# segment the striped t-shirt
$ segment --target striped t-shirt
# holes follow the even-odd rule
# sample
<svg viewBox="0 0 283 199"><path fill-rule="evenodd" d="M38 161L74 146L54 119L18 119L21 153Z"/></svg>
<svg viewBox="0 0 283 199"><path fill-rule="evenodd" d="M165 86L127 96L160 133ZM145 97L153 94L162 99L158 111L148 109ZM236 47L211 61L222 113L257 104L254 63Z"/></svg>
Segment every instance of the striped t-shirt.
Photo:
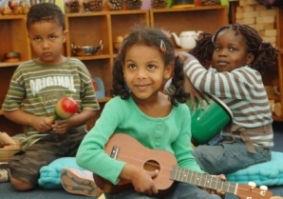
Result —
<svg viewBox="0 0 283 199"><path fill-rule="evenodd" d="M34 60L27 61L19 66L14 73L11 80L9 89L1 109L5 111L14 111L23 107L23 111L37 116L52 116L54 113L54 108L57 101L63 97L71 97L76 100L79 106L78 112L80 112L84 109L95 110L99 110L99 104L96 98L92 84L92 80L89 72L84 64L76 58L68 58L65 62L53 65L46 65L39 63ZM25 126L25 134L34 134L30 132L37 132L30 126Z"/></svg>
<svg viewBox="0 0 283 199"><path fill-rule="evenodd" d="M233 114L233 124L248 129L253 129L270 125L273 121L267 95L259 72L247 66L240 67L230 72L212 72L207 70L196 60L192 60L184 66L185 73L191 81L195 88L201 92L205 92L217 97L223 101L229 108ZM250 137L252 141L257 144L260 139L260 144L268 148L273 147L273 132L258 132L257 136ZM229 135L230 132L223 132L223 135Z"/></svg>

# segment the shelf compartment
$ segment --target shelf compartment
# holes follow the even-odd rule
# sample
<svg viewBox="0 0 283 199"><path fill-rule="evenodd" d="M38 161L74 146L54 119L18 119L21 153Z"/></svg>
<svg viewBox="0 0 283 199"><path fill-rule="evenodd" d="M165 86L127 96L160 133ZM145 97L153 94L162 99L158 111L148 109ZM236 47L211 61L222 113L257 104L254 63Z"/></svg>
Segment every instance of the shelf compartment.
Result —
<svg viewBox="0 0 283 199"><path fill-rule="evenodd" d="M1 68L1 74L2 74L0 79L0 83L2 92L0 92L0 106L1 106L4 100L8 90L11 79L13 74L16 69L16 67L5 67ZM4 91L6 92L3 92Z"/></svg>
<svg viewBox="0 0 283 199"><path fill-rule="evenodd" d="M105 90L105 96L109 97L110 95L110 91L112 87L112 63L111 59L97 59L95 60L83 60L84 63L87 67L92 77L99 77L103 82Z"/></svg>
<svg viewBox="0 0 283 199"><path fill-rule="evenodd" d="M270 100L280 100L280 96L278 95L272 94L268 94L269 101Z"/></svg>
<svg viewBox="0 0 283 199"><path fill-rule="evenodd" d="M2 40L1 39L0 57L0 61L4 61L4 54L8 52L19 52L20 54L20 59L24 61L30 59L31 52L26 29L26 21L24 16L1 16L0 19L0 33Z"/></svg>
<svg viewBox="0 0 283 199"><path fill-rule="evenodd" d="M117 36L125 36L134 30L135 28L140 27L148 27L150 26L149 17L149 12L146 10L130 10L128 11L121 11L109 12L109 13L111 17L111 26L112 38L112 42L114 42Z"/></svg>
<svg viewBox="0 0 283 199"><path fill-rule="evenodd" d="M95 47L99 45L100 40L102 40L103 48L101 54L105 54L107 55L111 54L109 46L109 36L110 34L109 17L106 13L102 12L101 13L97 13L75 14L66 14L65 17L66 24L66 28L69 32L69 36L67 38L66 44L66 48L67 56L74 56L71 47L71 42L77 46L93 46ZM95 57L96 55L91 56Z"/></svg>
<svg viewBox="0 0 283 199"><path fill-rule="evenodd" d="M217 29L224 25L228 24L228 15L226 6L202 6L198 7L184 9L154 9L150 10L150 22L152 27L161 28L171 32L175 32L177 35L186 30L193 30L197 31L199 30L211 33L213 34ZM213 23L208 23L211 19L213 19Z"/></svg>

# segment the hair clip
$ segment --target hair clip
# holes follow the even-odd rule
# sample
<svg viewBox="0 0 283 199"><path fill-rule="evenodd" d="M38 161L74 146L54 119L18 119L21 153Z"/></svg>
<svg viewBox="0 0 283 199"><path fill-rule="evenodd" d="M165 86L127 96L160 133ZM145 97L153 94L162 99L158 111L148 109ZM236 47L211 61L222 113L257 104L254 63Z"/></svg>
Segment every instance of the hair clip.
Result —
<svg viewBox="0 0 283 199"><path fill-rule="evenodd" d="M211 40L213 44L214 42L215 35L212 35Z"/></svg>
<svg viewBox="0 0 283 199"><path fill-rule="evenodd" d="M174 57L175 59L179 57L179 55L175 50L174 55Z"/></svg>
<svg viewBox="0 0 283 199"><path fill-rule="evenodd" d="M160 50L165 53L166 51L166 46L163 40L161 38L160 46Z"/></svg>

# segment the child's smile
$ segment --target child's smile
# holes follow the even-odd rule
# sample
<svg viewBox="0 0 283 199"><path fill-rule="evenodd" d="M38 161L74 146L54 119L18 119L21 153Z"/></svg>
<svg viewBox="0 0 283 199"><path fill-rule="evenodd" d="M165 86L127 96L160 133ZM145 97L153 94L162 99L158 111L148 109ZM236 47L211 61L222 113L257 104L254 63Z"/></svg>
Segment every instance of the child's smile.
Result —
<svg viewBox="0 0 283 199"><path fill-rule="evenodd" d="M147 89L150 85L151 84L137 84L134 86L138 88L136 89L140 89L138 90L143 91Z"/></svg>
<svg viewBox="0 0 283 199"><path fill-rule="evenodd" d="M125 62L123 66L124 77L126 82L132 93L138 98L142 99L146 99L152 97L156 97L162 84L166 74L163 58L162 60L159 49L152 47L144 45L134 45L128 49L125 59Z"/></svg>

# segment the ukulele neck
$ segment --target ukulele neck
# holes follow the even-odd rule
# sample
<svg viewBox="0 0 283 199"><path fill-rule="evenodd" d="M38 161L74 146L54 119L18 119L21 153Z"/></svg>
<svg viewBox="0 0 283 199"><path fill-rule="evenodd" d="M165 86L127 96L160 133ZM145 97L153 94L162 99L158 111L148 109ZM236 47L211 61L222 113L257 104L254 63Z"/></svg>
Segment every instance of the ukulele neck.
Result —
<svg viewBox="0 0 283 199"><path fill-rule="evenodd" d="M187 183L199 186L206 188L209 188L215 190L221 190L227 193L230 193L235 194L237 189L238 185L237 183L234 183L223 181L221 179L211 176L208 174L203 174L196 172L183 168L177 166L173 166L173 168L171 171L170 175L170 179L176 181Z"/></svg>

